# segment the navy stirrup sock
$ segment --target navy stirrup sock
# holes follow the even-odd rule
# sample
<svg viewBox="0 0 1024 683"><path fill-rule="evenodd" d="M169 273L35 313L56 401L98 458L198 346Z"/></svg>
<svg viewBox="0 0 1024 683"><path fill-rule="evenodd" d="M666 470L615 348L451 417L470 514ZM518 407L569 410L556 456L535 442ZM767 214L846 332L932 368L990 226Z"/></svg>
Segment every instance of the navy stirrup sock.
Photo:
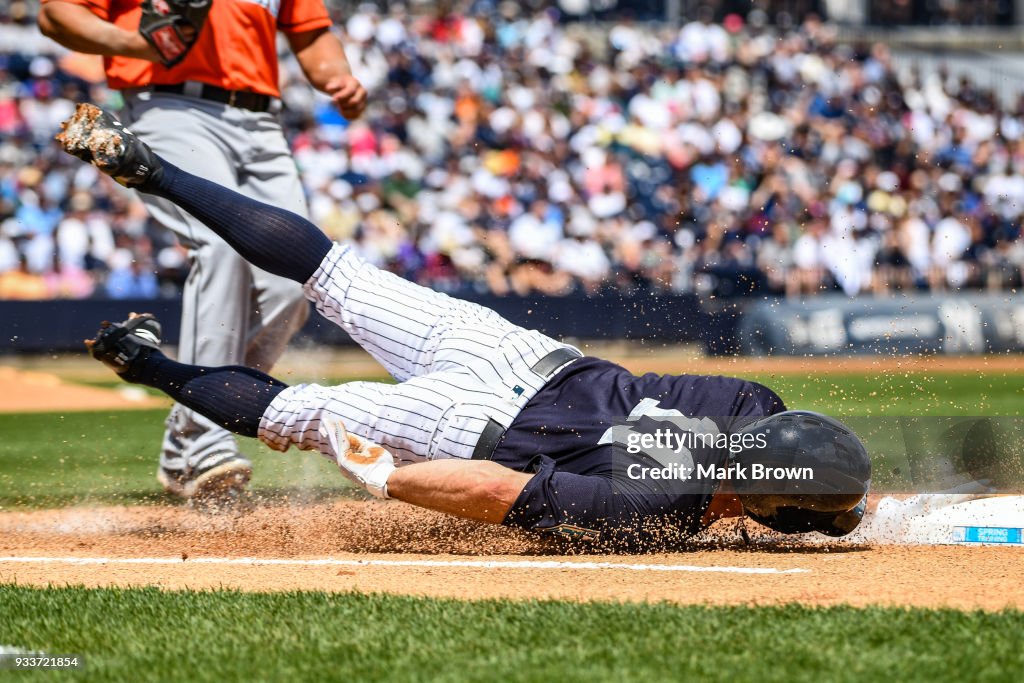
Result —
<svg viewBox="0 0 1024 683"><path fill-rule="evenodd" d="M248 437L257 437L260 420L272 401L287 385L257 370L243 366L205 367L182 364L168 358L158 350L151 350L147 357L135 360L128 371L121 375L123 379L162 390L178 402L200 413L231 432Z"/></svg>
<svg viewBox="0 0 1024 683"><path fill-rule="evenodd" d="M259 202L209 181L186 172L162 159L163 171L155 186L146 190L170 200L193 215L217 233L247 261L266 271L304 284L320 265L332 246L330 239L314 225L302 217L283 209Z"/></svg>

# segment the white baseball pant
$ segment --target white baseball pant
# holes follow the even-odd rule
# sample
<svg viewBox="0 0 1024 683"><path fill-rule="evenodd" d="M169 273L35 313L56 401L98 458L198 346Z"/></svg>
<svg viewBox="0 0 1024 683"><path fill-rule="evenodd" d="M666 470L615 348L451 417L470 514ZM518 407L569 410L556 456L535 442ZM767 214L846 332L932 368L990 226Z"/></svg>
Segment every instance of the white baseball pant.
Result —
<svg viewBox="0 0 1024 683"><path fill-rule="evenodd" d="M387 447L400 466L437 458L470 458L489 418L506 427L549 378L530 370L538 361L557 348L572 348L540 333L516 326L489 309L427 289L377 268L356 256L348 246L336 244L304 287L305 293L323 316L337 324L385 367L399 383L352 382L336 386L305 384L288 387L275 398L261 419L259 438L276 450L286 450L291 444L333 456L329 442L318 433L322 418L338 416L349 431Z"/></svg>

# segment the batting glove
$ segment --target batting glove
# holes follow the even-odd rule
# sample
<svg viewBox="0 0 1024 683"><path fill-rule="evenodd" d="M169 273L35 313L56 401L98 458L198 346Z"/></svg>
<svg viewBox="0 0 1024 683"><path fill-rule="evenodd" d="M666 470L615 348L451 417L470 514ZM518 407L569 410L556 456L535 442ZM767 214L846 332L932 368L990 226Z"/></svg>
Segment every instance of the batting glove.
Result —
<svg viewBox="0 0 1024 683"><path fill-rule="evenodd" d="M370 493L379 498L388 499L387 481L391 473L395 471L394 457L383 447L373 442L348 433L341 420L336 418L325 418L319 430L320 435L329 442L334 452L337 464L344 474L362 486Z"/></svg>

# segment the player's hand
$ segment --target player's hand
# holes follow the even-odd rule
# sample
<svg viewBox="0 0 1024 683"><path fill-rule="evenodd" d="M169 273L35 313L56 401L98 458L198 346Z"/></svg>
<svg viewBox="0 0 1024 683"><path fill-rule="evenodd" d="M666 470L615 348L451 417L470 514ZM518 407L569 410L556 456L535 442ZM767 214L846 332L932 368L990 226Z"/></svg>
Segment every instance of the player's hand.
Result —
<svg viewBox="0 0 1024 683"><path fill-rule="evenodd" d="M396 469L393 456L383 447L371 441L348 433L341 420L337 418L325 418L319 430L320 436L328 441L335 456L338 466L346 476L362 486L373 495L380 498L389 498L387 491L387 479Z"/></svg>
<svg viewBox="0 0 1024 683"><path fill-rule="evenodd" d="M185 58L197 41L200 33L205 24L212 5L212 0L143 0L141 4L140 33L160 55L160 63L169 68L175 66Z"/></svg>
<svg viewBox="0 0 1024 683"><path fill-rule="evenodd" d="M330 96L333 104L348 121L358 118L366 108L367 102L367 92L360 82L352 75L346 75L333 78L327 84L325 88L326 93Z"/></svg>

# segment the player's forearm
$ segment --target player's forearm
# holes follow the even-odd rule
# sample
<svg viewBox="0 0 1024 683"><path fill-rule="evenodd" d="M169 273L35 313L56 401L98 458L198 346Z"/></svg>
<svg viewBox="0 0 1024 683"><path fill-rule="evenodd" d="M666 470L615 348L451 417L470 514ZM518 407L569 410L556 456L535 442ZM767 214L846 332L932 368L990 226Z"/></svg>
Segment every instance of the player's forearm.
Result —
<svg viewBox="0 0 1024 683"><path fill-rule="evenodd" d="M367 94L360 82L352 75L351 70L340 41L327 27L289 36L290 43L306 76L315 87L330 96L333 104L346 119L351 120L359 117L366 108Z"/></svg>
<svg viewBox="0 0 1024 683"><path fill-rule="evenodd" d="M50 2L42 7L38 19L41 32L48 37L66 47L79 52L109 56L123 56L155 61L159 59L157 54L140 33L122 29L109 22L100 19L85 7L65 2Z"/></svg>
<svg viewBox="0 0 1024 683"><path fill-rule="evenodd" d="M469 519L498 524L502 523L532 475L514 471L489 461L472 461L445 459L415 464L397 469L388 479L387 488L390 497L421 507Z"/></svg>
<svg viewBox="0 0 1024 683"><path fill-rule="evenodd" d="M316 89L329 94L329 85L336 79L353 75L340 40L328 28L308 32L289 36L290 44L303 71L309 81Z"/></svg>

